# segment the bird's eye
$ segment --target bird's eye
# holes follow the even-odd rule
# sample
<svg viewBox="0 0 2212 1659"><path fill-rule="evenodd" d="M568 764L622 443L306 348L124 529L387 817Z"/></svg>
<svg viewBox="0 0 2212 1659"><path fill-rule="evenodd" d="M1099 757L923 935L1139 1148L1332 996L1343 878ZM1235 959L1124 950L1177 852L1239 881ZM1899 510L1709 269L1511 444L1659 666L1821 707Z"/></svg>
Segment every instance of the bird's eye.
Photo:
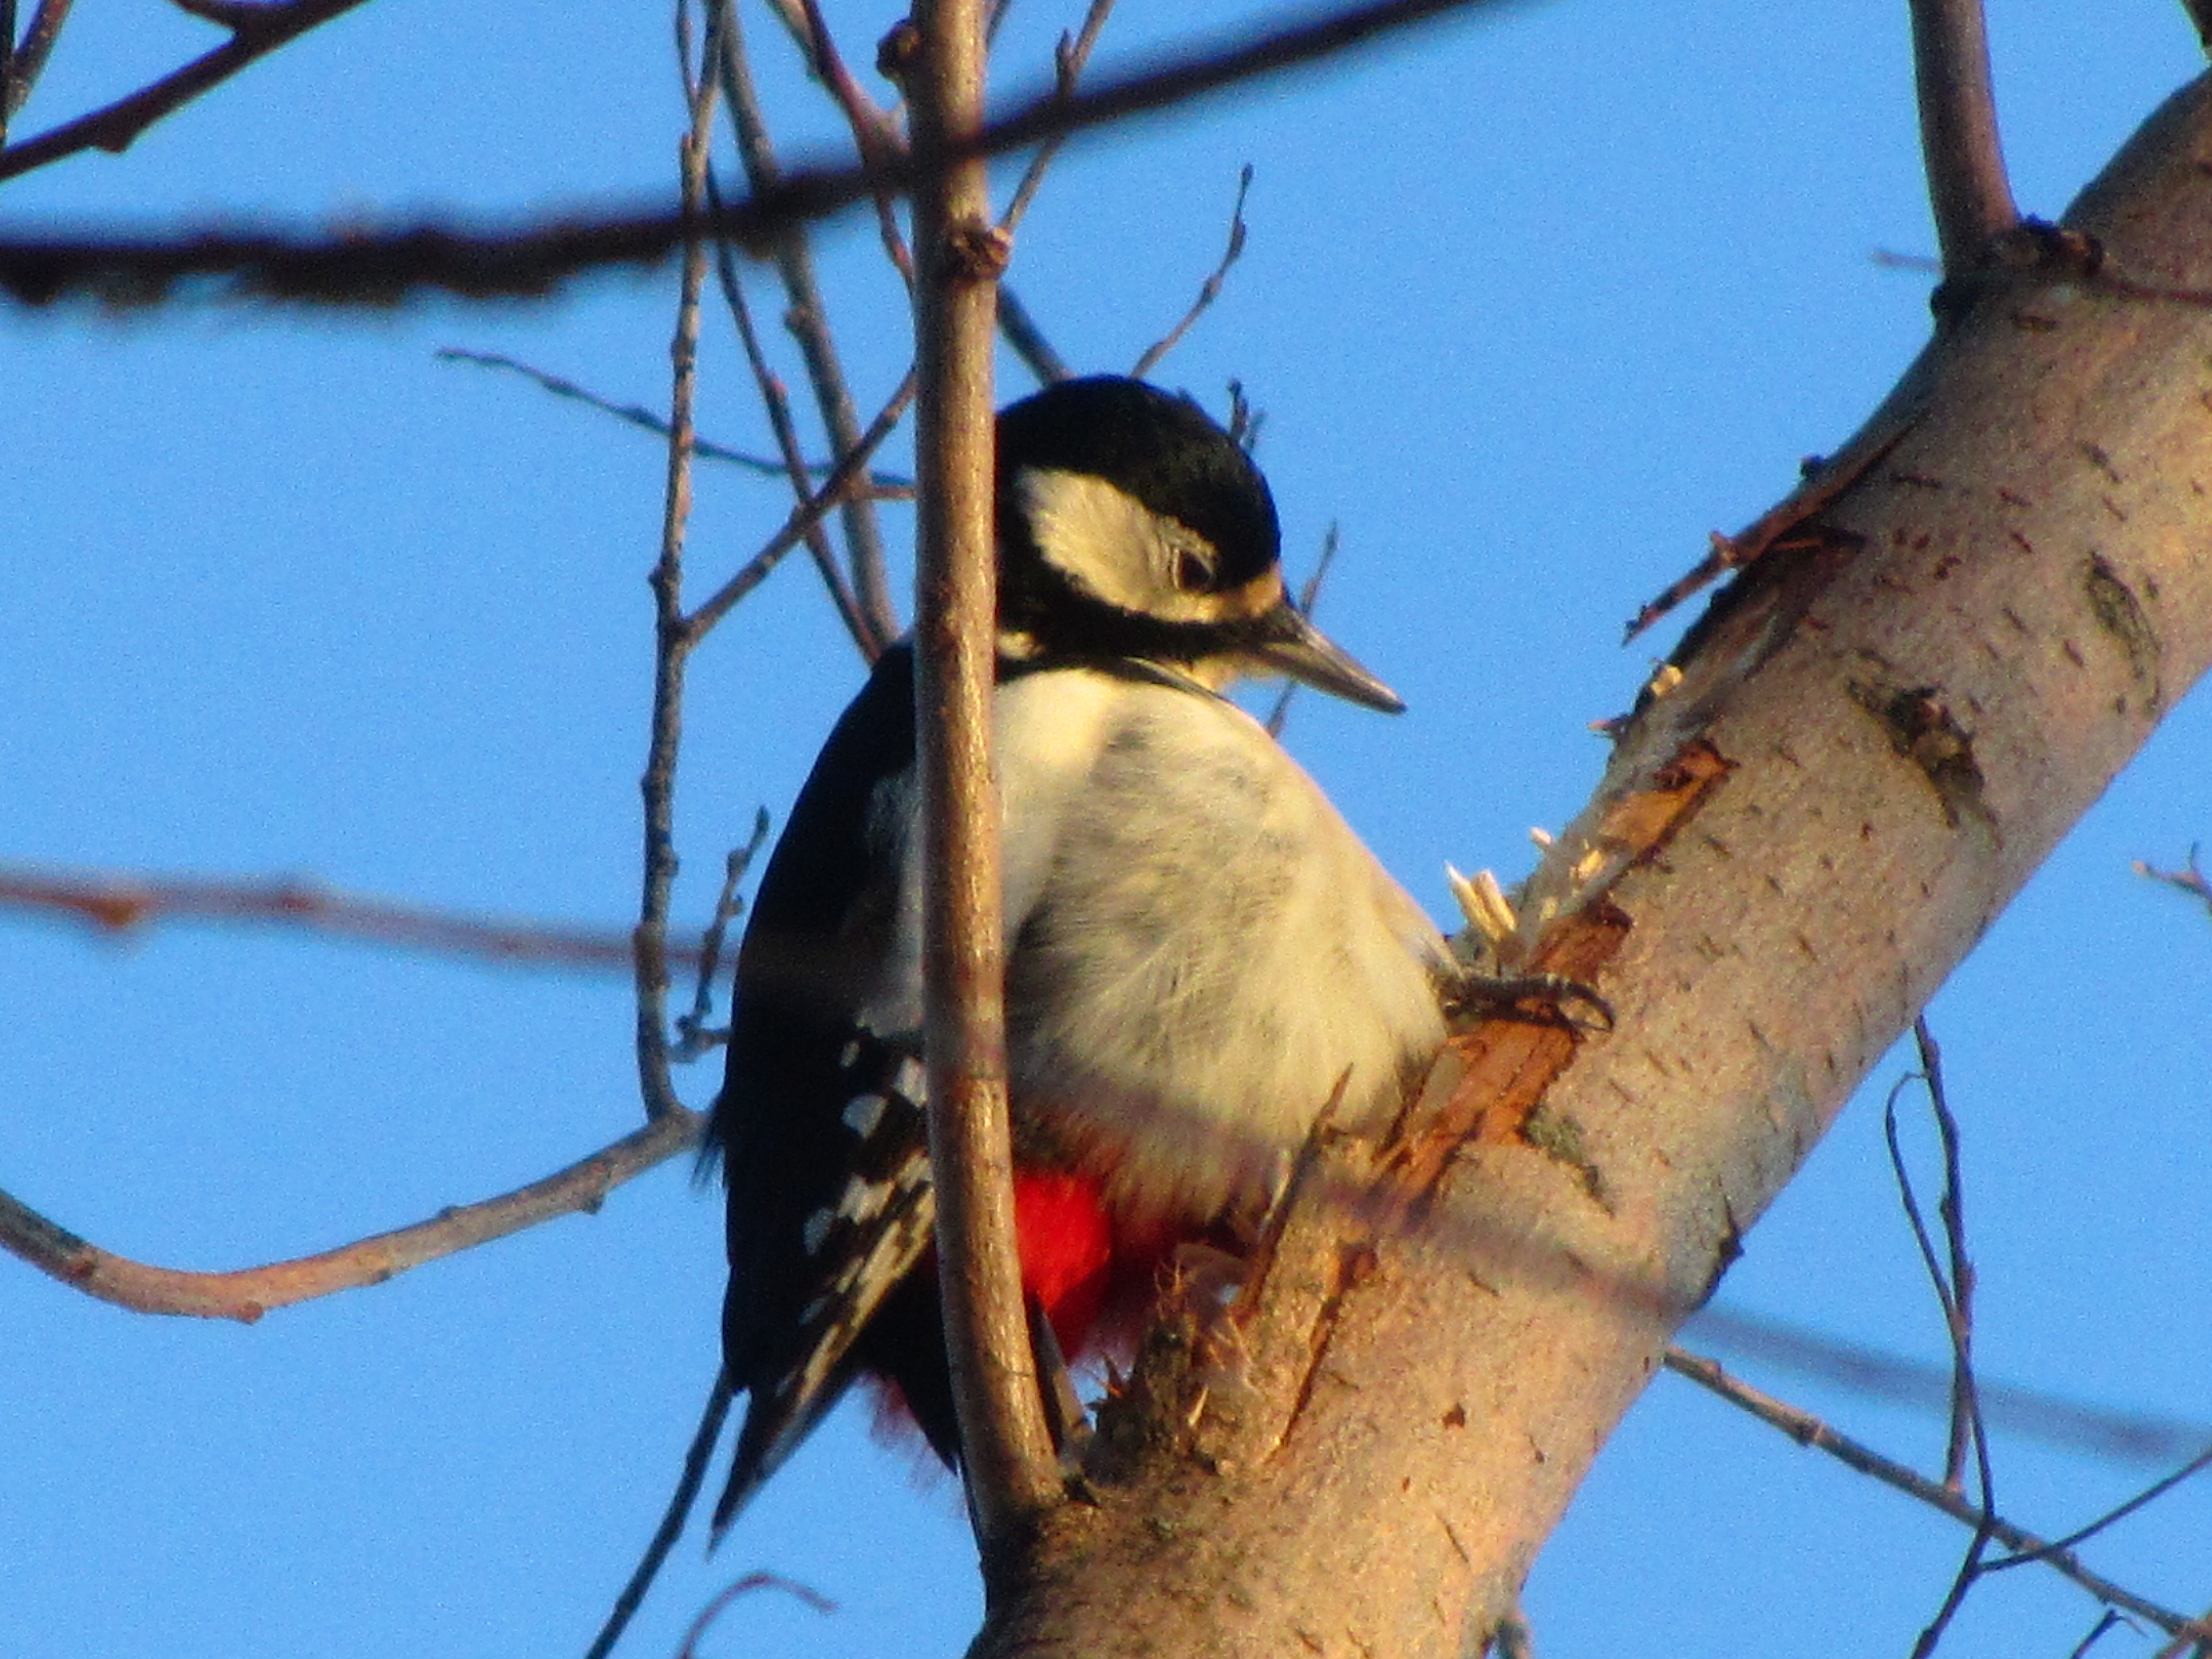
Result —
<svg viewBox="0 0 2212 1659"><path fill-rule="evenodd" d="M1210 585L1214 573L1212 563L1204 554L1194 550L1186 548L1176 550L1174 578L1178 589L1186 592L1202 592Z"/></svg>

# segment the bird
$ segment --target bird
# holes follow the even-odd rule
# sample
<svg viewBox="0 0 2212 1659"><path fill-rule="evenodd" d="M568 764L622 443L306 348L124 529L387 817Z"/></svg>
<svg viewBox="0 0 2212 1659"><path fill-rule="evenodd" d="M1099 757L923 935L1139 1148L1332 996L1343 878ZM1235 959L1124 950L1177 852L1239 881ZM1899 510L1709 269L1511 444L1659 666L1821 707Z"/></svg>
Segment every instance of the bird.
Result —
<svg viewBox="0 0 2212 1659"><path fill-rule="evenodd" d="M1097 1353L1137 1328L1183 1249L1249 1227L1323 1115L1354 1132L1383 1125L1446 1036L1445 995L1461 974L1440 933L1267 729L1222 694L1242 675L1282 675L1374 710L1401 711L1399 697L1309 622L1284 586L1278 515L1265 478L1243 447L1191 399L1133 379L1103 375L1059 381L1000 411L996 426L997 669L991 707L1002 816L1006 1044L1017 1231L1024 1294L1069 1357ZM713 1530L716 1538L857 1379L868 1378L949 1466L959 1467L958 1432L938 1299L922 1087L920 828L912 641L887 648L823 745L764 870L738 957L725 1080L710 1116L708 1152L725 1172L729 1282L723 1310L724 1385L747 1404Z"/></svg>

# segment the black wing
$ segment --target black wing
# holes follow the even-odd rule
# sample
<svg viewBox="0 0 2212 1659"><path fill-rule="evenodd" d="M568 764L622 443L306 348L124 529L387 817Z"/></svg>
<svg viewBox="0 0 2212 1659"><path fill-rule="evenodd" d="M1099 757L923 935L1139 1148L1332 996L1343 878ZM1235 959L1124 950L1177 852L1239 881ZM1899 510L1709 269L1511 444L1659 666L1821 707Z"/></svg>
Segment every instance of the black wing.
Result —
<svg viewBox="0 0 2212 1659"><path fill-rule="evenodd" d="M906 817L901 807L915 757L912 659L905 645L888 650L825 744L769 862L740 951L726 1080L710 1122L710 1152L720 1152L727 1183L729 1280L723 1319L725 1365L732 1387L750 1395L731 1477L714 1516L718 1534L864 1368L890 1374L939 1451L951 1457L954 1435L933 1283L913 1271L928 1247L933 1222L917 1043L912 1033L867 1030L859 1012L895 946Z"/></svg>

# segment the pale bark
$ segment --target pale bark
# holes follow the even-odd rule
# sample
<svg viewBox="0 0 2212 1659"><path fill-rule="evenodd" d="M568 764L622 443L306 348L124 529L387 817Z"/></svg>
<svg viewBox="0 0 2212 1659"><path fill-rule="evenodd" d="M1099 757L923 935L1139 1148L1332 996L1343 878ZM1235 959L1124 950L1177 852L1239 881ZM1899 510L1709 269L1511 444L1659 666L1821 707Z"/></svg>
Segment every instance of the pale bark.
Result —
<svg viewBox="0 0 2212 1659"><path fill-rule="evenodd" d="M1654 1370L1674 1322L1704 1295L1860 1079L2212 657L2212 98L2200 82L2154 118L2068 217L2107 253L2095 277L2057 256L1982 279L1869 424L1871 459L1814 524L1784 537L1692 635L1680 684L1625 729L1605 787L1540 875L1530 903L1572 914L1591 899L1627 932L1598 971L1619 1024L1583 1042L1546 1090L1540 1134L1517 1108L1449 1158L1440 1202L1418 1226L1338 1202L1360 1150L1334 1151L1281 1242L1246 1345L1194 1374L1164 1366L1168 1401L1197 1409L1191 1435L1166 1431L1091 1503L1063 1506L1025 1573L1005 1576L977 1655L1466 1655L1483 1649L1595 1455ZM1645 809L1672 763L1714 755L1725 763L1693 806ZM2024 1039L2078 1041L2046 1010Z"/></svg>

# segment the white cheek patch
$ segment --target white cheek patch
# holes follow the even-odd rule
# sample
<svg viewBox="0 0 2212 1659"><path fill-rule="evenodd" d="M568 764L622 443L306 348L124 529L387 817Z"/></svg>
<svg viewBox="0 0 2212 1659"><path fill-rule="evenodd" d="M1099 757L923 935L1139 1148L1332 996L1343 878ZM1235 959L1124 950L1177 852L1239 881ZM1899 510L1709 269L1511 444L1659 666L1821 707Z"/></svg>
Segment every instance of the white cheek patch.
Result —
<svg viewBox="0 0 2212 1659"><path fill-rule="evenodd" d="M1194 552L1212 568L1218 558L1211 543L1177 520L1155 513L1121 489L1092 475L1052 469L1025 468L1014 480L1035 542L1044 559L1091 594L1118 608L1176 622L1212 620L1220 608L1218 598L1181 591L1173 579L1179 556Z"/></svg>

